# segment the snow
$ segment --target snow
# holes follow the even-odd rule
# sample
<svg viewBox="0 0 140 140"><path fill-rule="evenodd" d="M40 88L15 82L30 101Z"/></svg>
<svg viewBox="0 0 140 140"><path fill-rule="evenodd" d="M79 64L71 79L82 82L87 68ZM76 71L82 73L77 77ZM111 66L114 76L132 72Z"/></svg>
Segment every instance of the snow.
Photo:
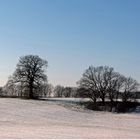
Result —
<svg viewBox="0 0 140 140"><path fill-rule="evenodd" d="M7 138L16 139L20 138L35 139L33 138L41 139L45 138L46 139L52 138L55 139L59 138L60 139L67 139L71 138L78 139L76 138L84 139L93 138L91 139L100 138L98 139L104 138L108 139L110 138L117 139L121 138L123 139L127 138L131 139L132 138L136 138L134 139L140 138L140 114L118 114L106 112L98 112L89 110L81 109L78 107L68 103L59 101L60 102L50 101L25 100L19 99L1 98L0 101L0 139L9 139Z"/></svg>

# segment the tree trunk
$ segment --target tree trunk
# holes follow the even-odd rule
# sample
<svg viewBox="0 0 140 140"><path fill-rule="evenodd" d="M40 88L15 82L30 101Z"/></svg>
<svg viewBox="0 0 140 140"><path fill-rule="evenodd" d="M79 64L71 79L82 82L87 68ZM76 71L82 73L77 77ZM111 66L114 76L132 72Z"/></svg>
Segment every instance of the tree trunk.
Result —
<svg viewBox="0 0 140 140"><path fill-rule="evenodd" d="M30 87L29 98L32 99L33 99L33 91L32 87Z"/></svg>
<svg viewBox="0 0 140 140"><path fill-rule="evenodd" d="M95 105L97 100L96 99L96 98L93 99L94 103Z"/></svg>
<svg viewBox="0 0 140 140"><path fill-rule="evenodd" d="M112 98L110 106L110 111L111 113L114 105L114 100Z"/></svg>
<svg viewBox="0 0 140 140"><path fill-rule="evenodd" d="M33 83L31 79L29 87L29 98L32 99L33 99L34 95L33 97Z"/></svg>
<svg viewBox="0 0 140 140"><path fill-rule="evenodd" d="M105 105L105 94L106 93L102 92L100 93L100 97L102 101L102 105Z"/></svg>
<svg viewBox="0 0 140 140"><path fill-rule="evenodd" d="M103 105L105 105L105 98L103 97L101 98Z"/></svg>

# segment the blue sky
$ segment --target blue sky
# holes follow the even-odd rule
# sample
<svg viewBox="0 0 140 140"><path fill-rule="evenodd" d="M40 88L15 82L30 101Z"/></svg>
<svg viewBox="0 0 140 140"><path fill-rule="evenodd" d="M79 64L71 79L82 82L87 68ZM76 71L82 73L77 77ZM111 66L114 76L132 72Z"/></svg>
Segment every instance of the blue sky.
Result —
<svg viewBox="0 0 140 140"><path fill-rule="evenodd" d="M20 56L31 54L36 54L47 60L49 65L47 73L49 82L55 85L57 84L75 86L85 69L90 65L96 66L105 65L111 66L115 68L115 70L127 76L131 76L140 82L140 26L140 0L0 0L0 76L0 85L2 86L6 83L8 76L14 72Z"/></svg>

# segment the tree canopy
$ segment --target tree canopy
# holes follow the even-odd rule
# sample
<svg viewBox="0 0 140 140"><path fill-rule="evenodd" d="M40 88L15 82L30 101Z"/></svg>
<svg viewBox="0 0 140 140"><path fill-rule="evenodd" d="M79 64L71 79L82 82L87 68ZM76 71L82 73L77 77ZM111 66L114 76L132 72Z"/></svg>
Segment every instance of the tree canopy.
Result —
<svg viewBox="0 0 140 140"><path fill-rule="evenodd" d="M27 56L20 57L19 63L18 63L15 71L13 75L13 76L15 83L17 83L21 85L22 85L22 86L27 93L27 95L29 98L33 98L35 97L37 93L36 94L36 90L43 82L47 81L47 76L45 72L46 72L47 65L47 61L40 58L39 56L35 55L25 55Z"/></svg>
<svg viewBox="0 0 140 140"><path fill-rule="evenodd" d="M117 72L116 73L112 67L105 66L101 66L97 67L90 66L83 74L82 77L78 83L80 88L82 89L82 94L84 89L85 91L85 92L89 98L91 98L95 103L98 97L99 98L100 98L104 104L107 96L108 96L111 102L114 102L114 99L118 99L119 94L123 101L125 101L125 102L132 98L132 94L137 91L137 89L139 85L137 81L130 77L126 77L122 75Z"/></svg>

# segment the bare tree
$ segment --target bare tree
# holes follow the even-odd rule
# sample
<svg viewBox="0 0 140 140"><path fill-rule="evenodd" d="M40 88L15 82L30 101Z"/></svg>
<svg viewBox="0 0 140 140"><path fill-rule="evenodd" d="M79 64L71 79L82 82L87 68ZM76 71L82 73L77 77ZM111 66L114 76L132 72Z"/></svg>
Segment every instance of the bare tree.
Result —
<svg viewBox="0 0 140 140"><path fill-rule="evenodd" d="M64 88L63 86L59 85L57 85L54 89L54 96L57 97L62 97L63 96Z"/></svg>
<svg viewBox="0 0 140 140"><path fill-rule="evenodd" d="M121 97L123 102L127 102L129 100L134 99L136 94L135 94L137 90L139 85L137 81L130 77L126 78L125 77L123 84L121 95Z"/></svg>
<svg viewBox="0 0 140 140"><path fill-rule="evenodd" d="M81 86L79 87L82 87L89 90L89 96L92 100L96 101L98 97L102 100L103 104L105 103L105 99L108 92L109 88L108 88L110 80L111 80L111 77L114 72L114 69L110 67L106 66L95 67L91 66L84 72L83 76L79 82L77 83Z"/></svg>
<svg viewBox="0 0 140 140"><path fill-rule="evenodd" d="M51 97L52 95L53 90L54 88L52 84L47 84L45 90L46 94L47 92L47 97Z"/></svg>
<svg viewBox="0 0 140 140"><path fill-rule="evenodd" d="M12 76L11 75L8 79L8 80L5 86L4 87L4 91L6 96L15 96L16 86L15 84Z"/></svg>
<svg viewBox="0 0 140 140"><path fill-rule="evenodd" d="M77 97L77 87L71 87L72 91L71 89L71 93L70 97Z"/></svg>
<svg viewBox="0 0 140 140"><path fill-rule="evenodd" d="M79 92L83 93L84 92L86 93L88 97L92 99L94 102L95 104L96 102L96 101L99 96L98 92L96 91L99 91L99 88L97 84L97 83L96 68L95 68L91 66L85 71L85 74L84 72L83 76L79 82L78 83L79 86L81 90Z"/></svg>
<svg viewBox="0 0 140 140"><path fill-rule="evenodd" d="M122 90L125 78L126 77L120 74L118 74L118 77L116 83L117 81L116 85L115 89L116 88L115 92L116 90L115 94L114 99L115 97L115 101L118 101L119 97L121 93L121 89Z"/></svg>
<svg viewBox="0 0 140 140"><path fill-rule="evenodd" d="M47 61L44 60L39 57L40 56L34 55L28 55L26 56L21 57L18 64L17 65L16 71L15 71L13 75L14 77L14 82L18 83L25 86L23 87L26 87L26 91L29 95L28 94L29 98L35 98L35 91L42 83L43 82L47 80L47 75L46 77L45 71L47 67Z"/></svg>
<svg viewBox="0 0 140 140"><path fill-rule="evenodd" d="M109 73L109 77L110 77L108 80L107 92L110 100L112 104L116 99L117 102L119 95L120 91L123 86L123 84L125 77L124 76L119 74L119 73L112 71L113 72Z"/></svg>
<svg viewBox="0 0 140 140"><path fill-rule="evenodd" d="M3 87L0 87L0 96L3 96Z"/></svg>
<svg viewBox="0 0 140 140"><path fill-rule="evenodd" d="M65 87L63 93L63 95L61 96L66 97L70 97L72 92L72 88L70 87Z"/></svg>
<svg viewBox="0 0 140 140"><path fill-rule="evenodd" d="M39 92L41 93L42 97L51 97L51 95L53 91L53 85L46 82L40 86L40 91Z"/></svg>

